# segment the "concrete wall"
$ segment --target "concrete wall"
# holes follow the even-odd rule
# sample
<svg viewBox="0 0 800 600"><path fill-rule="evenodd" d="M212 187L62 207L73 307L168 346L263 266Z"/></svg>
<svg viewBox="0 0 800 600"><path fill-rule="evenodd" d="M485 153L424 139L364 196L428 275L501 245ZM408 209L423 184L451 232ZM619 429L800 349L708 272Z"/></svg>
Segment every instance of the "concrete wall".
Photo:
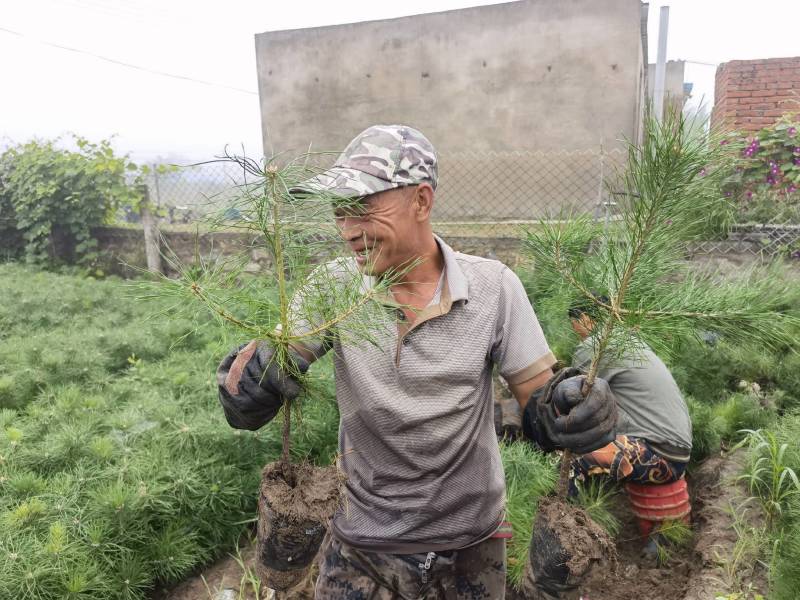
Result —
<svg viewBox="0 0 800 600"><path fill-rule="evenodd" d="M355 134L374 123L405 123L421 129L442 153L533 150L547 152L598 149L602 141L607 149L619 147L621 138L638 139L644 79L641 27L642 12L639 0L528 0L389 20L316 28L262 33L255 37L265 154L287 150L304 151L311 142L317 150L340 150ZM500 167L484 169L484 179L494 176L512 191L503 203L514 208L504 218L535 218L526 202L535 196L552 195L554 184L563 186L585 165L567 166L557 172L540 174L546 181L539 188L529 177L502 170L502 158L486 157L486 164ZM450 194L452 218L474 218L493 186L479 191L448 176L448 162L441 160L442 194Z"/></svg>
<svg viewBox="0 0 800 600"><path fill-rule="evenodd" d="M673 106L680 110L688 96L684 90L685 61L679 60L674 60L666 62L665 77L665 106ZM647 95L648 99L652 101L654 92L656 64L651 62L648 66L647 86L648 84Z"/></svg>

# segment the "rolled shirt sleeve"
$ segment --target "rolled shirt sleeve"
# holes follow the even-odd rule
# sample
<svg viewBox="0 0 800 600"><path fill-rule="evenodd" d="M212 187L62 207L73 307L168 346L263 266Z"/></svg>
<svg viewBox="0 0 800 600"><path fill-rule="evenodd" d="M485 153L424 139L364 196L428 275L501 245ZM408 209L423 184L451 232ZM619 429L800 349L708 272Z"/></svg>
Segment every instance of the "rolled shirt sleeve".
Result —
<svg viewBox="0 0 800 600"><path fill-rule="evenodd" d="M556 359L548 345L540 324L519 277L510 269L506 268L502 273L501 286L494 341L491 352L491 358L498 367L499 373L511 384L519 384L536 376L557 363Z"/></svg>

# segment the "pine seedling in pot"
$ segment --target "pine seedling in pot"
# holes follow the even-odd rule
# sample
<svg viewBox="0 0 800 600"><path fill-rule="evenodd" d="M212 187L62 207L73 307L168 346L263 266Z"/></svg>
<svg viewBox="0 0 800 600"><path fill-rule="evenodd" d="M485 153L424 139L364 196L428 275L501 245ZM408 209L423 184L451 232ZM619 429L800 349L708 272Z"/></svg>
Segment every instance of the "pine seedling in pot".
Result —
<svg viewBox="0 0 800 600"><path fill-rule="evenodd" d="M733 342L762 343L768 346L794 343L788 337L798 318L783 312L790 289L775 279L751 276L744 282L723 282L713 273L700 274L686 270L687 244L709 229L708 216L719 213L724 201L720 188L734 155L729 144L690 135L683 114L670 111L661 122L647 118L642 145L628 144L627 163L617 180L620 188L611 190L619 205L619 215L604 227L583 216L544 223L526 234L525 249L535 266L538 290L565 307L581 307L573 318L586 319L583 372L566 372L575 379L575 401L546 407L558 415L558 422L568 433L571 419L596 386L609 384L597 374L620 361L653 353L667 356L681 339L711 332ZM528 585L541 589L552 581L552 592L558 597L568 597L590 574L611 567L614 543L582 510L566 501L574 455L564 444L557 496L541 500L531 543ZM599 448L587 448L578 452L581 456ZM561 568L548 570L546 565L561 564ZM539 402L552 401L545 395ZM623 417L621 408L618 429Z"/></svg>
<svg viewBox="0 0 800 600"><path fill-rule="evenodd" d="M280 156L261 162L241 156L227 155L220 161L239 166L245 182L235 186L235 196L212 224L246 233L249 240L238 254L215 260L204 258L198 248L193 265L184 265L173 252L165 257L177 278L160 277L155 285L148 284L141 298L170 296L176 298L172 310L191 310L198 302L226 327L253 340L230 353L216 371L221 400L228 422L235 428L255 430L281 413L282 417L282 449L280 459L264 466L259 495L257 570L263 582L272 589L287 590L306 575L340 499L341 474L335 465L323 468L291 460L292 414L302 423L298 402L312 393L308 364L316 358L310 348L329 348L334 341L351 344L371 344L376 330L395 324L397 306L390 303L389 287L406 271L392 270L366 285L355 260L340 256L343 245L328 221L334 209L339 213L360 210L360 198L347 199L328 191L301 189L297 185L321 173L312 163L320 157L310 154L279 165ZM262 257L267 273L251 275L253 257Z"/></svg>

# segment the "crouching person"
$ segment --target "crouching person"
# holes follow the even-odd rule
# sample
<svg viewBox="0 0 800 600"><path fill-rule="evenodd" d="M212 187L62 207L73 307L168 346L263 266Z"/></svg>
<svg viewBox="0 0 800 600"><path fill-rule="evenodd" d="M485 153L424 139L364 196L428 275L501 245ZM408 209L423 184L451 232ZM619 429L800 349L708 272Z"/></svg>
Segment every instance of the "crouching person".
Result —
<svg viewBox="0 0 800 600"><path fill-rule="evenodd" d="M597 376L607 381L618 403L617 439L602 448L575 458L572 463L571 492L576 493L576 483L586 481L590 476L601 475L620 481L642 484L666 484L681 480L690 457L692 444L691 422L686 402L666 365L642 340L637 340L633 347L620 355L601 361ZM592 355L592 337L595 325L590 305L575 305L569 311L572 327L582 340L576 350L573 360L573 368L584 371L588 369Z"/></svg>
<svg viewBox="0 0 800 600"><path fill-rule="evenodd" d="M604 477L625 484L633 512L639 517L640 533L649 537L645 550L649 553L656 551L659 521L688 520L690 508L683 478L692 448L691 422L686 402L667 367L645 342L637 339L630 349L600 362L597 381L605 380L617 401L616 437L601 447L581 453L572 460L570 476L570 495L577 495L579 486L588 482L591 477ZM572 369L574 373L585 372L591 363L595 325L593 302L588 301L570 308L569 315L573 329L581 339L573 358ZM606 298L598 296L600 302L607 302ZM659 507L659 498L663 498L663 506Z"/></svg>

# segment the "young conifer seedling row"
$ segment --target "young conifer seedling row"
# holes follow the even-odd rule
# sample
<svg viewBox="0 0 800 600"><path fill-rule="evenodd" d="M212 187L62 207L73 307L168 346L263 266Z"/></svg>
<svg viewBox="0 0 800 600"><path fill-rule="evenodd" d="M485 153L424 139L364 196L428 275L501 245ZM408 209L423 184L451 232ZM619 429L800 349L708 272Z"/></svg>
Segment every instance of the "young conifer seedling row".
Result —
<svg viewBox="0 0 800 600"><path fill-rule="evenodd" d="M393 271L374 281L361 276L354 260L342 256L343 244L334 236L329 224L334 211L359 211L360 199L348 199L329 193L298 192L296 186L320 172L310 164L316 157L308 154L280 165L278 156L260 163L242 156L226 155L222 160L232 162L241 168L245 181L236 187L236 196L212 225L245 232L251 240L237 256L209 262L197 255L194 266L182 265L173 253L167 260L178 274L176 278L161 277L148 295L176 297L175 309L186 309L186 297L206 307L227 327L273 349L271 357L280 372L288 374L301 383L300 401L311 394L310 375L298 366L298 355L313 340L330 344L332 335L341 343L373 344L376 328L387 326L388 288L406 271ZM339 503L341 479L336 466L316 467L304 462L291 462L292 413L296 403L284 397L282 409L282 451L280 460L264 467L259 501L258 562L260 576L273 589L288 589L302 579L317 552L328 523ZM258 277L273 277L275 282L274 297L265 297L247 284L254 279L245 271L254 251L266 253L270 271ZM302 423L299 410L294 411Z"/></svg>

